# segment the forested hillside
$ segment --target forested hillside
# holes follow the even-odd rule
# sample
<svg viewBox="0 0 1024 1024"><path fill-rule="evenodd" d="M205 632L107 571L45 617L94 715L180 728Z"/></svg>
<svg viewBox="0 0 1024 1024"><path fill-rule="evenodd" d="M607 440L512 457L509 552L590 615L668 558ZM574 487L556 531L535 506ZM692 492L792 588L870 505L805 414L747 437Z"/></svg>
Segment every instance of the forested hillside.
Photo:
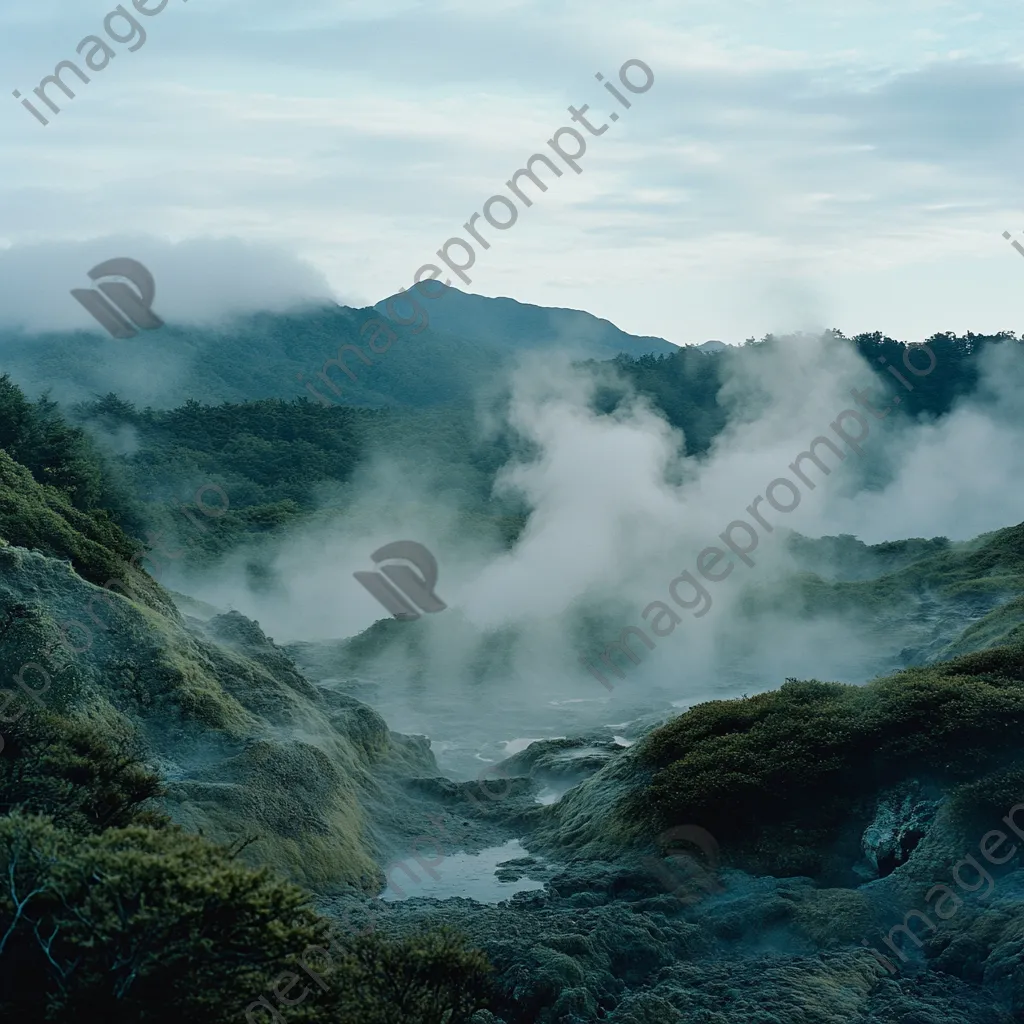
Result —
<svg viewBox="0 0 1024 1024"><path fill-rule="evenodd" d="M668 355L646 355L635 358L618 357L615 361L634 388L651 399L673 425L685 431L688 454L702 453L725 424L725 412L716 402L718 391L732 363L748 358L750 350L769 349L780 342L770 335L760 341L716 354L706 354L695 348L684 348ZM937 334L926 340L936 359L935 369L925 377L914 378L914 392L900 390L901 402L897 415L906 418L922 415L941 416L949 411L957 397L973 392L978 383L979 357L988 346L1003 344L1019 345L1014 334L1008 332L995 335L973 335ZM835 346L852 345L888 388L895 383L887 368L894 367L908 377L903 361L908 345L876 332L848 338L834 330L831 335ZM919 365L927 365L927 358L919 356Z"/></svg>
<svg viewBox="0 0 1024 1024"><path fill-rule="evenodd" d="M564 345L582 356L606 360L619 353L670 352L674 346L658 338L636 338L587 313L523 305L510 300L487 300L449 288L436 300L419 299L414 309L406 298L393 305L387 320L373 308L359 309L338 305L242 316L211 327L189 327L170 323L132 344L90 332L31 334L0 330L3 368L34 396L50 388L61 402L89 400L113 390L124 399L143 406L171 408L192 400L207 404L302 396L322 404L421 407L467 400L522 352Z"/></svg>
<svg viewBox="0 0 1024 1024"><path fill-rule="evenodd" d="M407 408L399 391L388 395L391 407L325 406L309 398L255 400L208 405L191 398L176 409L146 408L113 393L73 406L74 429L62 421L52 401L36 402L32 428L19 428L18 452L41 480L72 474L79 503L100 503L123 525L133 528L168 528L175 511L203 485L217 485L228 493L233 517L217 519L190 550L189 558L222 552L244 539L262 538L325 507L343 509L351 498L352 475L381 454L435 467L468 525L477 519L497 521L506 540L516 537L526 509L492 498L495 475L513 452L523 452L522 441L505 431L482 438L474 405L468 400ZM769 338L715 355L687 347L663 356L618 357L596 397L597 408L610 413L630 387L645 395L685 437L688 455L702 455L725 425L727 411L718 401L719 388L734 364L768 354L776 339ZM980 352L994 344L1019 344L1012 335L958 337L947 333L929 339L937 367L903 398L896 417L940 416L948 412L957 398L976 389ZM893 384L885 366L902 366L906 345L876 333L849 339L834 333L835 346L854 345L887 387ZM8 381L5 393L15 423L24 421L29 404ZM53 435L54 443L66 434L68 443L40 447L40 438ZM49 469L43 465L43 450L59 452Z"/></svg>
<svg viewBox="0 0 1024 1024"><path fill-rule="evenodd" d="M562 345L597 359L610 358L618 354L634 358L645 354L666 355L676 351L676 346L660 338L629 335L608 321L579 310L543 307L503 297L494 298L466 293L450 288L445 290L444 301L423 302L433 328L489 346L493 345L518 350L553 348ZM379 314L387 314L386 300L375 307Z"/></svg>

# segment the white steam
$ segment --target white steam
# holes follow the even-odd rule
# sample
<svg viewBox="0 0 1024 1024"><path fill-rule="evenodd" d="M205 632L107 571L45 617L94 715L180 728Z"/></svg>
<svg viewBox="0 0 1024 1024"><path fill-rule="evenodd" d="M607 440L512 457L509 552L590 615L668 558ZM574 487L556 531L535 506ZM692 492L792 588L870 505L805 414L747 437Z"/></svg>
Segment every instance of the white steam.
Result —
<svg viewBox="0 0 1024 1024"><path fill-rule="evenodd" d="M860 680L873 674L879 646L858 621L796 616L780 608L751 620L738 606L752 588L769 597L797 569L782 540L787 528L813 537L851 532L868 541L943 535L957 540L1020 520L1024 462L1024 361L1010 345L988 352L979 393L936 424L877 418L854 400L850 388L862 388L880 413L901 393L898 383L887 391L849 345L828 334L799 336L743 354L719 399L728 406L729 423L704 457L687 457L683 438L642 397L629 396L612 416L594 412L591 402L604 370L584 370L544 352L526 357L512 378L506 421L533 453L503 467L496 488L523 499L531 511L526 529L512 550L460 535L458 501L437 485L435 468L392 457L378 459L352 485L359 497L341 517L326 510L321 524L294 533L276 554L281 589L256 594L241 579L242 556L187 585L190 593L221 607L231 606L258 620L278 641L352 636L387 614L351 575L371 567L369 553L390 540L415 539L433 551L441 567L437 593L449 610L420 620L422 644L413 655L389 654L386 673L394 681L421 679L432 696L469 694L488 637L504 636L503 657L492 663L488 705L539 709L568 700L632 700L655 693L681 703L777 687L786 675ZM628 625L650 630L656 616L640 617L653 601L670 606L669 583L687 570L697 576L698 557L738 520L757 526L751 567L727 551L733 568L721 582L703 582L711 607L673 608L679 625L650 651L633 639L643 664L625 666L612 697L577 664L580 654L593 658ZM760 526L747 508L778 478L788 478L800 494L796 509L782 513L763 500L757 509L772 529ZM790 464L818 436L828 436L846 457L820 450L831 474L803 463L813 488L800 481ZM426 703L395 727L429 730L431 710ZM864 434L850 415L839 423L855 441L847 445L833 424L848 409L857 410ZM582 622L601 622L602 633L581 648Z"/></svg>

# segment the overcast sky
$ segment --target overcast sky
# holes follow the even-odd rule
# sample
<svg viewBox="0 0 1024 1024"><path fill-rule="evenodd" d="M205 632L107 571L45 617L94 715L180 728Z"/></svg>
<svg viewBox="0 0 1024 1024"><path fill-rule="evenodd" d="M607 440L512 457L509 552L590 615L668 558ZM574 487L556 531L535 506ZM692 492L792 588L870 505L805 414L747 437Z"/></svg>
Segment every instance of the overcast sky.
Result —
<svg viewBox="0 0 1024 1024"><path fill-rule="evenodd" d="M222 296L229 306L276 305L302 292L367 305L404 286L462 224L570 119L567 106L588 103L596 126L621 113L602 136L589 138L580 176L567 168L507 232L490 229L464 290L592 311L629 331L689 343L821 326L920 339L938 330L1024 329L1024 260L1001 235L1007 229L1024 244L1024 20L1010 0L847 0L833 4L807 0L525 0L296 0L175 0L142 22L148 38L136 51L108 39L116 57L86 85L68 74L75 100L49 89L62 108L45 127L19 104L59 62L72 57L84 36L103 33L111 0L33 0L0 8L0 66L7 85L0 111L0 320L47 326L92 322L68 295L95 262L117 256L144 258L157 280L157 310L166 321L196 316ZM594 77L617 82L619 65L633 57L651 66L655 85L624 110Z"/></svg>

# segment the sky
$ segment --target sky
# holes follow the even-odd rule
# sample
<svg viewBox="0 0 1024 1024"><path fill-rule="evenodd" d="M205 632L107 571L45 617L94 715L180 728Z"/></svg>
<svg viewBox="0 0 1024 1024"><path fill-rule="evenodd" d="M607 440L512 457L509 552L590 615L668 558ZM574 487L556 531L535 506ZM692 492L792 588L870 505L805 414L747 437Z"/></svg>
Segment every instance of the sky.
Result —
<svg viewBox="0 0 1024 1024"><path fill-rule="evenodd" d="M158 312L167 322L250 308L277 308L305 296L365 306L406 286L464 224L521 166L572 120L567 107L589 104L588 120L609 130L588 140L578 174L554 155L564 173L549 185L505 232L488 226L463 290L592 312L631 332L684 344L830 327L852 334L873 329L912 342L943 330L983 332L1024 329L1024 261L1001 233L1024 242L1024 20L1008 0L905 0L901 3L737 0L613 3L606 0L374 0L302 0L293 6L261 0L172 0L148 17L126 6L147 33L144 44L121 15L104 31L111 0L38 0L0 8L0 62L8 87L0 112L0 322L39 328L93 323L69 295L94 263L122 255L143 260L156 278ZM115 56L85 84L65 72L76 98L49 89L61 108L45 126L20 104L53 68L91 34L103 35ZM629 60L646 63L655 79L643 94L625 93L618 71ZM629 98L627 110L594 77L599 73ZM161 281L174 282L172 308L160 305Z"/></svg>

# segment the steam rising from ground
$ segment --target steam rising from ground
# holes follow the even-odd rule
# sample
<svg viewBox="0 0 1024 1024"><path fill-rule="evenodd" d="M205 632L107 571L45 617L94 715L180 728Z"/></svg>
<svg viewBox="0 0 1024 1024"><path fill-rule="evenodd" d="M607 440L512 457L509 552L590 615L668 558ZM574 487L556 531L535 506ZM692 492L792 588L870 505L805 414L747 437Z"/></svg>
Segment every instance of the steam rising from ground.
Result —
<svg viewBox="0 0 1024 1024"><path fill-rule="evenodd" d="M440 467L381 457L354 483L358 498L345 514L291 536L277 555L280 589L258 595L239 582L242 558L186 588L199 598L255 617L278 641L351 636L385 614L351 576L355 570L372 568L369 553L391 540L414 538L434 552L441 566L437 593L450 609L419 621L424 646L408 658L392 652L380 668L395 685L415 677L435 696L479 684L483 639L503 637L502 655L484 673L494 685L486 699L538 704L554 699L634 700L647 693L683 703L775 687L787 676L863 679L875 673L877 645L852 621L799 621L780 612L752 621L738 606L750 586L768 594L796 569L779 535L786 527L811 536L853 533L870 542L940 535L959 540L1017 522L1021 505L1024 361L1011 345L989 351L980 391L939 422L914 424L875 417L854 402L850 388L866 389L876 410L885 411L902 386L886 390L851 348L830 336L800 335L738 361L719 399L728 405L729 425L704 458L686 457L683 438L641 396L629 396L611 416L593 412L592 400L604 370L583 369L545 353L524 360L511 381L506 421L532 448L532 453L502 468L496 490L524 498L532 512L524 533L510 552L494 541L465 539L456 502L438 487ZM695 564L735 519L755 522L746 508L777 477L798 481L789 464L821 434L832 437L846 457L820 452L832 471L827 476L805 463L813 489L799 483L800 504L789 514L759 506L772 531L761 528L751 567L736 559L727 579L705 585L712 602L704 615L674 607L682 622L650 652L634 639L644 664L627 668L612 697L577 663L581 652L594 657L628 625L651 629L640 613L655 600L671 605L669 581ZM843 409L859 409L869 429L859 456L831 428Z"/></svg>
<svg viewBox="0 0 1024 1024"><path fill-rule="evenodd" d="M884 449L889 471L888 483L879 490L861 493L853 500L837 500L830 493L826 513L830 533L853 533L869 544L904 537L946 536L952 540L967 540L981 533L1018 523L1024 516L1024 360L1017 345L999 345L984 349L980 387L943 419L900 431Z"/></svg>

